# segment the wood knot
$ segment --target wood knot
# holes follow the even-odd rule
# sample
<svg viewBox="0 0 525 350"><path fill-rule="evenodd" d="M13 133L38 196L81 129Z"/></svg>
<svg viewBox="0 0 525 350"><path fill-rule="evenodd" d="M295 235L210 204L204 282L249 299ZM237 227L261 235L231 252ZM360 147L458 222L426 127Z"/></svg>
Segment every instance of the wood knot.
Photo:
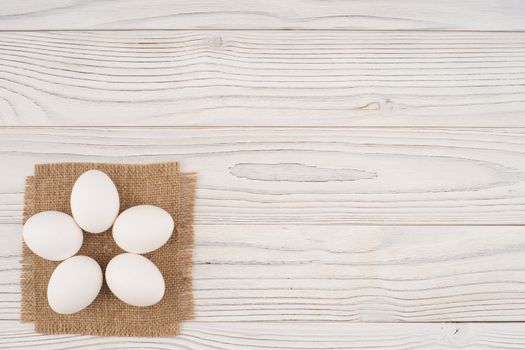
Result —
<svg viewBox="0 0 525 350"><path fill-rule="evenodd" d="M208 37L207 43L209 46L210 47L216 49L222 47L223 43L222 37L220 36L213 36L209 38Z"/></svg>

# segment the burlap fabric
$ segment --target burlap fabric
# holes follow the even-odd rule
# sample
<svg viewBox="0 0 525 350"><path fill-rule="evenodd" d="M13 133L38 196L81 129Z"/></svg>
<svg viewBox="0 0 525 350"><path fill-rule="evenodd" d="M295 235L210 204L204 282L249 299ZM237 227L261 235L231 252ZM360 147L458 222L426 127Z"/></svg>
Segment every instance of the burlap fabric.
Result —
<svg viewBox="0 0 525 350"><path fill-rule="evenodd" d="M61 315L52 311L47 302L47 283L58 262L48 261L33 254L24 244L22 262L22 295L21 318L23 322L33 321L37 332L49 334L69 333L108 336L153 336L176 335L180 329L180 321L193 318L193 301L191 281L191 265L193 245L193 213L196 175L192 174L179 174L178 163L170 163L139 165L82 163L36 164L34 176L27 178L25 195L24 220L41 211L56 210L70 214L70 192L75 181L85 170L96 169L103 171L114 181L120 196L120 211L142 203L159 206L171 214L177 225L171 239L160 249L144 255L157 265L165 279L166 291L162 301L150 307L136 307L128 305L117 299L104 283L99 295L89 307L73 315ZM84 244L77 255L86 255L95 259L104 270L110 259L123 251L115 244L110 230L100 234L84 233Z"/></svg>

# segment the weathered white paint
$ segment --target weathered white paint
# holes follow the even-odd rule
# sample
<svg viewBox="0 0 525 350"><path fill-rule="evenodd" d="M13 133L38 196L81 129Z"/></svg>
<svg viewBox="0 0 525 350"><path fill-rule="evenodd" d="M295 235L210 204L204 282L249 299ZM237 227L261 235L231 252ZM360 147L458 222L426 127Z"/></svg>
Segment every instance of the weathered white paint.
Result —
<svg viewBox="0 0 525 350"><path fill-rule="evenodd" d="M257 31L125 31L121 32L0 32L0 124L13 126L46 125L139 125L285 126L443 126L448 127L525 126L525 33L433 32Z"/></svg>
<svg viewBox="0 0 525 350"><path fill-rule="evenodd" d="M463 321L524 321L525 317L525 238L522 227L456 226L364 226L342 225L333 226L217 225L197 225L196 230L196 246L194 260L194 285L196 322L285 321L412 322ZM0 313L3 319L16 320L19 315L20 224L1 224L0 257L2 264L0 271Z"/></svg>
<svg viewBox="0 0 525 350"><path fill-rule="evenodd" d="M518 0L488 0L464 1L442 0L427 1L411 0L398 0L394 2L387 0L318 1L312 0L266 0L262 1L220 0L185 1L179 0L123 0L101 1L79 0L28 0L24 1L0 1L0 30L94 29L218 29L384 29L483 30L524 30L525 4Z"/></svg>
<svg viewBox="0 0 525 350"><path fill-rule="evenodd" d="M273 322L259 323L230 323L218 322L214 323L186 322L179 337L147 338L99 337L71 335L47 336L33 333L30 325L17 323L12 321L0 321L0 342L3 348L24 350L43 349L56 350L83 349L170 349L193 350L221 350L272 349L279 350L300 349L309 350L334 349L411 350L415 349L436 350L487 350L520 349L525 347L525 325L517 323L434 324L356 324L337 322L307 323L277 323Z"/></svg>
<svg viewBox="0 0 525 350"><path fill-rule="evenodd" d="M525 317L523 280L525 185L524 135L525 111L525 2L510 0L440 1L315 1L161 0L143 1L31 0L0 2L0 125L17 127L0 129L0 322L0 347L22 349L120 348L191 349L452 349L485 350L524 348L524 323L352 323L367 321L523 321ZM31 325L19 323L20 228L24 177L31 174L35 162L63 161L152 162L181 159L185 170L199 171L195 265L196 321L185 323L181 336L170 338L111 338L76 336L44 336L33 333ZM229 126L233 128L170 128L165 126ZM161 126L157 128L113 128L118 125ZM246 128L242 126L276 126L280 128ZM77 125L86 129L49 127ZM45 32L39 30L90 30Z"/></svg>
<svg viewBox="0 0 525 350"><path fill-rule="evenodd" d="M104 162L151 162L180 160L184 171L197 171L199 175L196 216L199 224L238 224L319 225L370 224L387 225L410 224L513 225L525 223L525 129L482 128L474 129L358 128L139 128L0 128L0 164L4 164L0 186L0 223L21 223L24 177L32 174L35 162L95 161Z"/></svg>

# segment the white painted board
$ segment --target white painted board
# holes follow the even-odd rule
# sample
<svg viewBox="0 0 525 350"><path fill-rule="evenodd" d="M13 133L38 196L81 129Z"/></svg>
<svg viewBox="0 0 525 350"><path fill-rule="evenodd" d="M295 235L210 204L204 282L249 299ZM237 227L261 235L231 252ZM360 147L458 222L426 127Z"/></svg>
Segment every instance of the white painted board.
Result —
<svg viewBox="0 0 525 350"><path fill-rule="evenodd" d="M497 128L457 129L387 128L141 128L0 128L0 164L4 164L0 186L0 223L20 223L21 217L25 176L32 175L35 163L83 161L142 163L180 160L183 171L198 171L196 222L202 224L346 225L359 224L372 225L445 225L525 225L525 130Z"/></svg>
<svg viewBox="0 0 525 350"><path fill-rule="evenodd" d="M0 343L3 349L31 350L36 349L58 350L81 349L91 350L98 349L164 349L187 350L223 350L270 349L281 350L300 349L307 350L336 349L411 350L415 349L436 350L487 350L520 349L525 347L525 325L516 323L495 324L491 323L463 324L373 324L353 324L338 322L306 323L208 323L188 322L184 324L181 334L177 337L147 338L100 337L72 335L48 336L33 333L30 325L17 323L12 321L0 321Z"/></svg>
<svg viewBox="0 0 525 350"><path fill-rule="evenodd" d="M525 120L525 33L447 32L241 31L154 31L74 32L0 32L0 126L115 126L119 125L196 126L367 126L524 127Z"/></svg>
<svg viewBox="0 0 525 350"><path fill-rule="evenodd" d="M410 0L398 0L394 2L387 0L320 1L310 0L289 0L285 1L271 0L244 1L240 0L204 0L198 1L166 0L152 0L148 1L134 0L102 1L78 0L28 0L24 1L1 1L0 6L0 30L92 29L294 29L334 29L357 30L369 29L408 30L418 29L435 30L525 30L523 18L525 14L525 6L522 1L508 0L493 1L489 0L463 1L443 0L426 1Z"/></svg>

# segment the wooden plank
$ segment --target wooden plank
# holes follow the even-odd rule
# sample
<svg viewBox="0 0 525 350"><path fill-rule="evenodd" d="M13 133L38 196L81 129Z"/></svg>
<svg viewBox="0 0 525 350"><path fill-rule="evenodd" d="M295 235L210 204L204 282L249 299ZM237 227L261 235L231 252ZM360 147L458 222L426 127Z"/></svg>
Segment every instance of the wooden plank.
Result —
<svg viewBox="0 0 525 350"><path fill-rule="evenodd" d="M194 287L196 320L204 322L251 321L305 321L394 322L477 321L525 321L525 237L523 227L451 226L349 226L197 225L196 230L196 246L194 260ZM21 233L21 226L2 224L0 238L0 314L2 319L18 320L20 300L19 288Z"/></svg>
<svg viewBox="0 0 525 350"><path fill-rule="evenodd" d="M0 222L18 224L21 220L24 178L33 173L34 164L40 162L94 161L109 162L152 162L180 160L185 171L197 171L199 175L196 217L199 224L275 224L279 225L298 224L327 225L372 224L385 225L400 224L525 225L525 129L482 128L478 129L364 128L142 128L0 128L0 159L3 180L0 184Z"/></svg>
<svg viewBox="0 0 525 350"><path fill-rule="evenodd" d="M370 32L252 31L215 32L199 31L128 31L118 32L0 32L0 125L138 125L291 126L525 126L525 33Z"/></svg>
<svg viewBox="0 0 525 350"><path fill-rule="evenodd" d="M525 5L521 1L504 0L492 1L488 0L466 1L439 0L430 2L411 0L404 0L393 2L386 0L367 1L363 0L322 2L311 0L289 0L284 2L276 0L254 1L230 0L205 0L196 2L165 0L145 1L135 0L119 1L59 0L48 0L44 1L31 0L27 1L4 1L0 3L0 30L95 29L240 29L404 29L475 30L524 30Z"/></svg>
<svg viewBox="0 0 525 350"><path fill-rule="evenodd" d="M333 349L372 349L411 350L415 349L436 350L487 350L520 349L525 347L525 326L521 324L498 324L488 323L466 324L354 324L329 322L317 323L202 323L188 322L184 324L181 335L176 337L150 338L100 337L70 335L54 336L35 334L30 325L3 321L0 325L0 342L5 348L66 350L72 349L145 349L224 350L269 349L282 350L297 349L310 350Z"/></svg>

